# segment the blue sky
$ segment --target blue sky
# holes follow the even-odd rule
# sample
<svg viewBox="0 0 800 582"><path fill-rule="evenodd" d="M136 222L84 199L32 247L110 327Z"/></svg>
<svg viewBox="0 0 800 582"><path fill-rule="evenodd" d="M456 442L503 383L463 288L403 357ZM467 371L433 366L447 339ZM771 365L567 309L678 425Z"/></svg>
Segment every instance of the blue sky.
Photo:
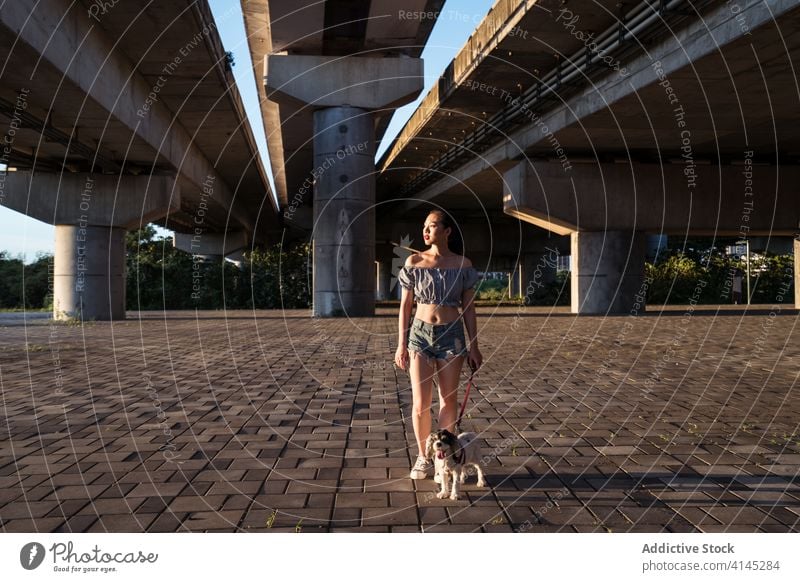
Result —
<svg viewBox="0 0 800 582"><path fill-rule="evenodd" d="M474 28L488 11L494 0L447 0L422 55L425 63L425 88L418 100L397 110L392 119L378 153L378 158L413 112L430 87L439 77L447 65L466 41ZM233 52L236 64L233 70L267 173L272 174L268 160L265 135L261 119L257 93L239 3L231 0L209 0L225 49ZM52 253L54 246L54 227L0 206L0 251L7 251L13 256L23 256L26 262L33 261L38 253Z"/></svg>

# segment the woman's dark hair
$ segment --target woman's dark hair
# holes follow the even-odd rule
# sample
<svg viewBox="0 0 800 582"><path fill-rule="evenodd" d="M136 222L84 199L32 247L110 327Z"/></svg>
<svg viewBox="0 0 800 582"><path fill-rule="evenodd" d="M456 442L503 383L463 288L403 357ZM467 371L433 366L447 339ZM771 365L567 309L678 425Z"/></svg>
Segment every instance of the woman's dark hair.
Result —
<svg viewBox="0 0 800 582"><path fill-rule="evenodd" d="M442 225L446 228L451 228L451 232L448 238L448 249L459 255L464 255L463 241L460 235L460 231L457 227L456 224L451 215L442 209L434 209L429 212L429 214L437 214Z"/></svg>

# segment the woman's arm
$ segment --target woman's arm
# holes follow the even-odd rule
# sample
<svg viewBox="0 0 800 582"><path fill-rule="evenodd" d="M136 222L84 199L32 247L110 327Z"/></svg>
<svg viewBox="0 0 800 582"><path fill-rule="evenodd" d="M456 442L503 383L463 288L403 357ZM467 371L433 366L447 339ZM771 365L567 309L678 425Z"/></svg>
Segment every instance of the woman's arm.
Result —
<svg viewBox="0 0 800 582"><path fill-rule="evenodd" d="M476 313L474 303L474 289L468 289L462 292L462 314L469 339L469 348L468 363L472 369L478 370L482 363L482 355L478 347L477 328Z"/></svg>
<svg viewBox="0 0 800 582"><path fill-rule="evenodd" d="M398 333L398 342L395 357L395 364L402 369L406 370L408 366L409 355L406 343L408 330L412 312L414 300L414 295L413 290L403 287L401 297L399 314Z"/></svg>

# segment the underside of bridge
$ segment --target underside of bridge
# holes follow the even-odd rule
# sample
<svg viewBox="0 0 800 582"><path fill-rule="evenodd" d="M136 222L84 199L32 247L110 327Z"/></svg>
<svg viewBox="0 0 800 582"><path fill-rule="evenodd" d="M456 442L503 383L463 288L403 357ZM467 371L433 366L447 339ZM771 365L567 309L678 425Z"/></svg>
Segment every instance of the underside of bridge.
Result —
<svg viewBox="0 0 800 582"><path fill-rule="evenodd" d="M648 284L644 276L646 235L795 237L800 233L800 171L800 97L794 65L800 51L800 2L750 2L736 4L704 2L593 2L499 2L416 111L380 164L378 201L395 204L398 213L440 206L467 215L484 214L481 223L465 227L494 233L467 242L466 248L490 271L495 251L483 242L521 234L520 255L514 259L528 281L534 272L524 266L537 260L535 252L525 250L531 239L542 241L547 234L558 237L572 259L572 311L576 313L638 313ZM490 217L499 209L530 227L512 229Z"/></svg>
<svg viewBox="0 0 800 582"><path fill-rule="evenodd" d="M125 232L153 222L203 242L207 253L222 254L234 247L276 241L280 235L277 211L214 20L206 2L112 3L22 0L4 4L0 16L0 116L7 128L2 161L11 171L3 176L3 205L56 226L54 308L56 317L107 319L125 318Z"/></svg>
<svg viewBox="0 0 800 582"><path fill-rule="evenodd" d="M432 208L444 208L456 218L466 254L481 271L514 271L520 291L553 279L557 255L572 255L572 310L576 313L640 312L645 291L644 262L647 235L793 237L796 252L800 220L798 160L800 151L800 92L794 68L800 49L800 2L647 0L633 3L586 0L497 0L375 168L374 155L394 110L418 96L423 82L422 51L445 0L366 1L250 0L241 3L276 186L275 203L207 2L113 3L22 0L4 5L0 22L0 115L7 127L2 162L15 170L3 175L1 204L56 225L56 315L102 318L124 317L124 232L154 221L178 232L177 244L204 254L226 255L260 242L313 240L313 313L318 316L373 315L375 299L392 296L392 277L411 248L417 251L424 217ZM796 302L800 303L799 266L794 262Z"/></svg>

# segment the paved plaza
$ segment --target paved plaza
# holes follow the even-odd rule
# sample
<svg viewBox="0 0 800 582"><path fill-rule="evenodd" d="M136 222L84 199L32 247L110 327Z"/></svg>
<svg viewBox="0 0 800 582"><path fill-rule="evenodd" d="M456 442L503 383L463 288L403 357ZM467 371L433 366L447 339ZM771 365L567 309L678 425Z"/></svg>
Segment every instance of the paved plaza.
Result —
<svg viewBox="0 0 800 582"><path fill-rule="evenodd" d="M463 426L480 434L489 489L477 489L471 477L463 501L436 500L433 480L411 481L407 475L414 456L409 375L392 366L397 330L397 308L382 307L375 318L311 320L307 311L129 313L127 321L89 323L82 326L0 315L0 381L3 401L0 441L0 520L3 532L155 532L316 531L653 532L783 532L800 530L800 406L797 387L800 353L797 310L771 311L767 305L746 311L728 306L653 310L640 317L578 317L561 308L478 308L483 363Z"/></svg>

